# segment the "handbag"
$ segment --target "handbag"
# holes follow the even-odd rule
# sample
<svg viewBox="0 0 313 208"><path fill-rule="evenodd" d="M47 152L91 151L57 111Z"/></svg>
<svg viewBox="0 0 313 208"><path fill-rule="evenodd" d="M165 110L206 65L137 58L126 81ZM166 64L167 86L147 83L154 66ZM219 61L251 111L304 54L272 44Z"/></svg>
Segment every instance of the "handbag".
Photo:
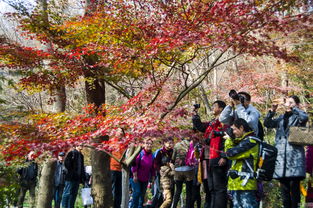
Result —
<svg viewBox="0 0 313 208"><path fill-rule="evenodd" d="M291 126L289 130L289 134L288 141L290 144L297 145L305 146L308 145L313 145L313 132L311 127L310 129L310 125L308 121L308 126L303 127L299 126Z"/></svg>
<svg viewBox="0 0 313 208"><path fill-rule="evenodd" d="M91 188L82 188L81 192L82 200L84 206L91 205L93 204L93 199L91 195Z"/></svg>

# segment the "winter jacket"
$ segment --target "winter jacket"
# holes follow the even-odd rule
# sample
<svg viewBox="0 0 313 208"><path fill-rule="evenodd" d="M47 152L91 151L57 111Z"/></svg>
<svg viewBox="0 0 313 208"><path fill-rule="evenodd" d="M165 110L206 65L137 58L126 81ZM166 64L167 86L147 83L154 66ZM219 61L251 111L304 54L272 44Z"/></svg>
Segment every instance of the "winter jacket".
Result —
<svg viewBox="0 0 313 208"><path fill-rule="evenodd" d="M76 181L82 183L86 182L85 181L85 173L84 162L84 158L83 154L78 151L79 150L74 149L67 154L64 161L65 171L66 172L65 176L65 180L70 181Z"/></svg>
<svg viewBox="0 0 313 208"><path fill-rule="evenodd" d="M136 158L135 163L131 170L132 170L132 174L133 173L137 172L137 176L139 181L142 182L148 182L151 178L155 176L155 173L153 165L154 161L154 157L152 153L153 152L147 152L144 148Z"/></svg>
<svg viewBox="0 0 313 208"><path fill-rule="evenodd" d="M171 168L170 165L163 165L162 167L161 165L160 172L160 183L163 190L164 190L168 189L167 190L172 188L173 184L173 177L175 172L174 169Z"/></svg>
<svg viewBox="0 0 313 208"><path fill-rule="evenodd" d="M247 121L249 125L252 129L254 131L255 135L258 135L258 124L260 116L260 114L258 110L250 104L247 109L241 104L237 104L235 110L230 106L226 106L222 112L221 113L219 118L220 122L224 123L225 124L232 125L233 121L238 118L241 118Z"/></svg>
<svg viewBox="0 0 313 208"><path fill-rule="evenodd" d="M24 181L36 183L37 182L38 168L38 164L33 161L26 160L26 166L22 168L19 168L17 171L20 176L21 181Z"/></svg>
<svg viewBox="0 0 313 208"><path fill-rule="evenodd" d="M264 122L265 127L270 128L276 128L275 147L277 148L278 152L275 168L275 170L273 178L279 179L289 177L301 177L301 178L305 177L305 154L304 147L296 145L289 144L288 140L289 134L289 126L305 126L308 119L308 115L303 111L297 108L293 108L292 113L288 120L287 129L284 128L284 116L286 117L287 114L281 115L277 118L273 119L275 113L270 111L267 115Z"/></svg>
<svg viewBox="0 0 313 208"><path fill-rule="evenodd" d="M220 157L220 152L224 150L224 140L222 136L215 135L214 132L220 132L225 131L228 127L229 126L223 124L217 119L212 121L208 123L202 123L199 116L198 115L194 115L192 119L194 127L198 130L202 132L204 132L204 138L207 145L208 143L209 149L209 153L210 165L217 166L218 166L218 161L220 160L221 156ZM207 157L203 154L208 154L206 150L204 149L203 148L204 153L201 155L204 155L201 157Z"/></svg>
<svg viewBox="0 0 313 208"><path fill-rule="evenodd" d="M251 136L254 132L249 132L242 137L234 139L228 138L225 142L225 154L228 159L232 160L232 164L229 173L236 171L239 173L250 174L251 177L248 177L247 183L244 184L245 176L240 176L234 179L229 176L228 183L228 190L232 191L236 191L240 190L244 191L251 190L257 190L257 182L253 175L256 170L257 166L259 147L258 142L254 138L256 137Z"/></svg>
<svg viewBox="0 0 313 208"><path fill-rule="evenodd" d="M110 170L113 171L120 171L122 170L121 163L120 163L111 157L110 158ZM113 153L111 154L117 158L117 159L121 159L123 156L124 151L125 153L125 148L120 148L119 150L111 152Z"/></svg>
<svg viewBox="0 0 313 208"><path fill-rule="evenodd" d="M60 161L56 161L56 167L54 177L54 186L64 186L65 184L65 168L62 162Z"/></svg>

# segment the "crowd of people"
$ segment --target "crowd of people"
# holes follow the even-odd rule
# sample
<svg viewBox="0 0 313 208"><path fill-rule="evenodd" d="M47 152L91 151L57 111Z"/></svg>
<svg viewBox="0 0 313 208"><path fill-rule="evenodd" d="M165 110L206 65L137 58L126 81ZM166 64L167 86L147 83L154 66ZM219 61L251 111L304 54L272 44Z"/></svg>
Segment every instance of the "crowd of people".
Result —
<svg viewBox="0 0 313 208"><path fill-rule="evenodd" d="M275 145L278 151L273 178L278 180L280 184L283 208L298 208L300 203L300 181L306 177L306 172L312 173L312 165L306 165L305 150L303 146L293 145L288 142L290 126L305 126L308 120L308 114L300 109L300 99L296 96L291 96L285 99L283 106L285 111L282 115L275 117L278 105L273 105L264 120L263 125L260 121L261 114L251 103L251 96L245 92L237 92L233 90L229 93L230 98L227 104L220 100L215 101L212 106L213 120L205 122L202 121L198 112L198 105L194 110L192 121L194 130L204 133L201 140L187 138L177 141L170 137L162 138L163 146L152 152L153 138L145 139L141 150L135 158L130 167L130 193L129 208L140 208L145 207L176 208L180 202L186 208L201 207L201 184L205 193L204 202L204 208L225 208L229 206L235 208L256 208L260 206L261 199L259 192L262 181L257 180L255 176L259 159L260 143L264 136L263 126L276 129ZM67 154L59 152L55 175L55 207L73 208L74 206L80 183L86 181L84 169L84 157L81 152L82 146L78 146ZM21 176L21 188L18 200L17 206L21 207L27 190L29 190L31 198L34 198L34 192L38 168L32 157L29 153L27 161L30 165L17 171ZM120 163L111 158L110 166L114 208L121 208L122 184L122 168ZM145 203L147 189L151 187L153 195L151 203ZM122 157L124 149L114 152L117 158ZM185 183L185 200L181 197L183 188ZM307 151L308 156L313 154L313 148L311 152Z"/></svg>

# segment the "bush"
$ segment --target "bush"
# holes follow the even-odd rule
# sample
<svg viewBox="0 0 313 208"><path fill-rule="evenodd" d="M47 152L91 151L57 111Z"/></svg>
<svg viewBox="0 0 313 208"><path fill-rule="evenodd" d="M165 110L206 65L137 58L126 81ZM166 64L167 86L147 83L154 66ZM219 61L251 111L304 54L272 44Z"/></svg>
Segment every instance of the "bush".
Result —
<svg viewBox="0 0 313 208"><path fill-rule="evenodd" d="M16 167L14 166L8 165L5 163L1 162L0 165L0 207L9 207L9 205L13 205L17 198L18 183L17 185L17 181L18 182L16 179L18 178L16 171Z"/></svg>

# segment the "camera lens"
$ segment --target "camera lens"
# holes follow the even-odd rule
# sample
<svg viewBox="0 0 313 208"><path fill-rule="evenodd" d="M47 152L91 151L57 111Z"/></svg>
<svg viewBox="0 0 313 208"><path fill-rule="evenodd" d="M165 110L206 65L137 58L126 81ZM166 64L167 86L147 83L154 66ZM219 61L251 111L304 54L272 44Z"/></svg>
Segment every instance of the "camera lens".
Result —
<svg viewBox="0 0 313 208"><path fill-rule="evenodd" d="M231 91L230 89L229 96L230 97L235 100L239 100L239 96L236 91L232 89Z"/></svg>

